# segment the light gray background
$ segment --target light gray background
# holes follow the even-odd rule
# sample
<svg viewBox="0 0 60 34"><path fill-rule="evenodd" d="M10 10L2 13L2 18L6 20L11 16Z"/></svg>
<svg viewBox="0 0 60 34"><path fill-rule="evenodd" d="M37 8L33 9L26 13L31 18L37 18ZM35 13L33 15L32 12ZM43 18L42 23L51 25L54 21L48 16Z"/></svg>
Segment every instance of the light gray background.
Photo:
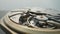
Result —
<svg viewBox="0 0 60 34"><path fill-rule="evenodd" d="M45 8L49 8L60 9L60 0L0 0L0 10L8 10L20 8L25 7L38 7Z"/></svg>

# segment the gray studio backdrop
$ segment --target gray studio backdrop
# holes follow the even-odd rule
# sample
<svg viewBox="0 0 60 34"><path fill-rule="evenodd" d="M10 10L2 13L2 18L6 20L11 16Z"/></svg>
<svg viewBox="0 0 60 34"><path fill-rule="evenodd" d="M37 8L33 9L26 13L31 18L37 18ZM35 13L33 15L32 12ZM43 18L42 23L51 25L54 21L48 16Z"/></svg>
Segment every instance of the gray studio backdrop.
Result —
<svg viewBox="0 0 60 34"><path fill-rule="evenodd" d="M25 7L38 7L45 8L49 8L60 9L60 0L0 0L0 10L8 10L20 8Z"/></svg>

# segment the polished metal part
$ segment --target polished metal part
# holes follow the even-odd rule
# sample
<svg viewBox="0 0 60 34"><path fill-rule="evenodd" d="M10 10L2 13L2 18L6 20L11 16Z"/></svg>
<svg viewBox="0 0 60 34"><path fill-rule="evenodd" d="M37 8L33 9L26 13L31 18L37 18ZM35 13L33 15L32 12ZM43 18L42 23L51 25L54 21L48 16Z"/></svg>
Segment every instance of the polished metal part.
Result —
<svg viewBox="0 0 60 34"><path fill-rule="evenodd" d="M19 24L19 17L21 17L21 15L22 13L19 12L10 12L4 16L1 20L1 23L0 24L5 27L8 31L10 31L12 34L19 34L19 33L22 33L22 34L60 34L60 23L54 20L54 18L52 18L53 16L48 17L49 19L47 22L49 22L50 25L54 24L57 28L56 29L49 28L47 27L47 28L36 27L34 26L34 27L30 27L29 25L21 25L21 24ZM28 21L29 19L27 20L28 21L28 24L31 24L29 23L30 21ZM35 17L35 15L34 14L36 13L33 14L31 15L34 15L33 17ZM32 19L32 21L35 21ZM25 14L26 14L26 11ZM32 13L32 12L31 13ZM26 23L27 23L27 22ZM45 27L45 26L44 27Z"/></svg>

